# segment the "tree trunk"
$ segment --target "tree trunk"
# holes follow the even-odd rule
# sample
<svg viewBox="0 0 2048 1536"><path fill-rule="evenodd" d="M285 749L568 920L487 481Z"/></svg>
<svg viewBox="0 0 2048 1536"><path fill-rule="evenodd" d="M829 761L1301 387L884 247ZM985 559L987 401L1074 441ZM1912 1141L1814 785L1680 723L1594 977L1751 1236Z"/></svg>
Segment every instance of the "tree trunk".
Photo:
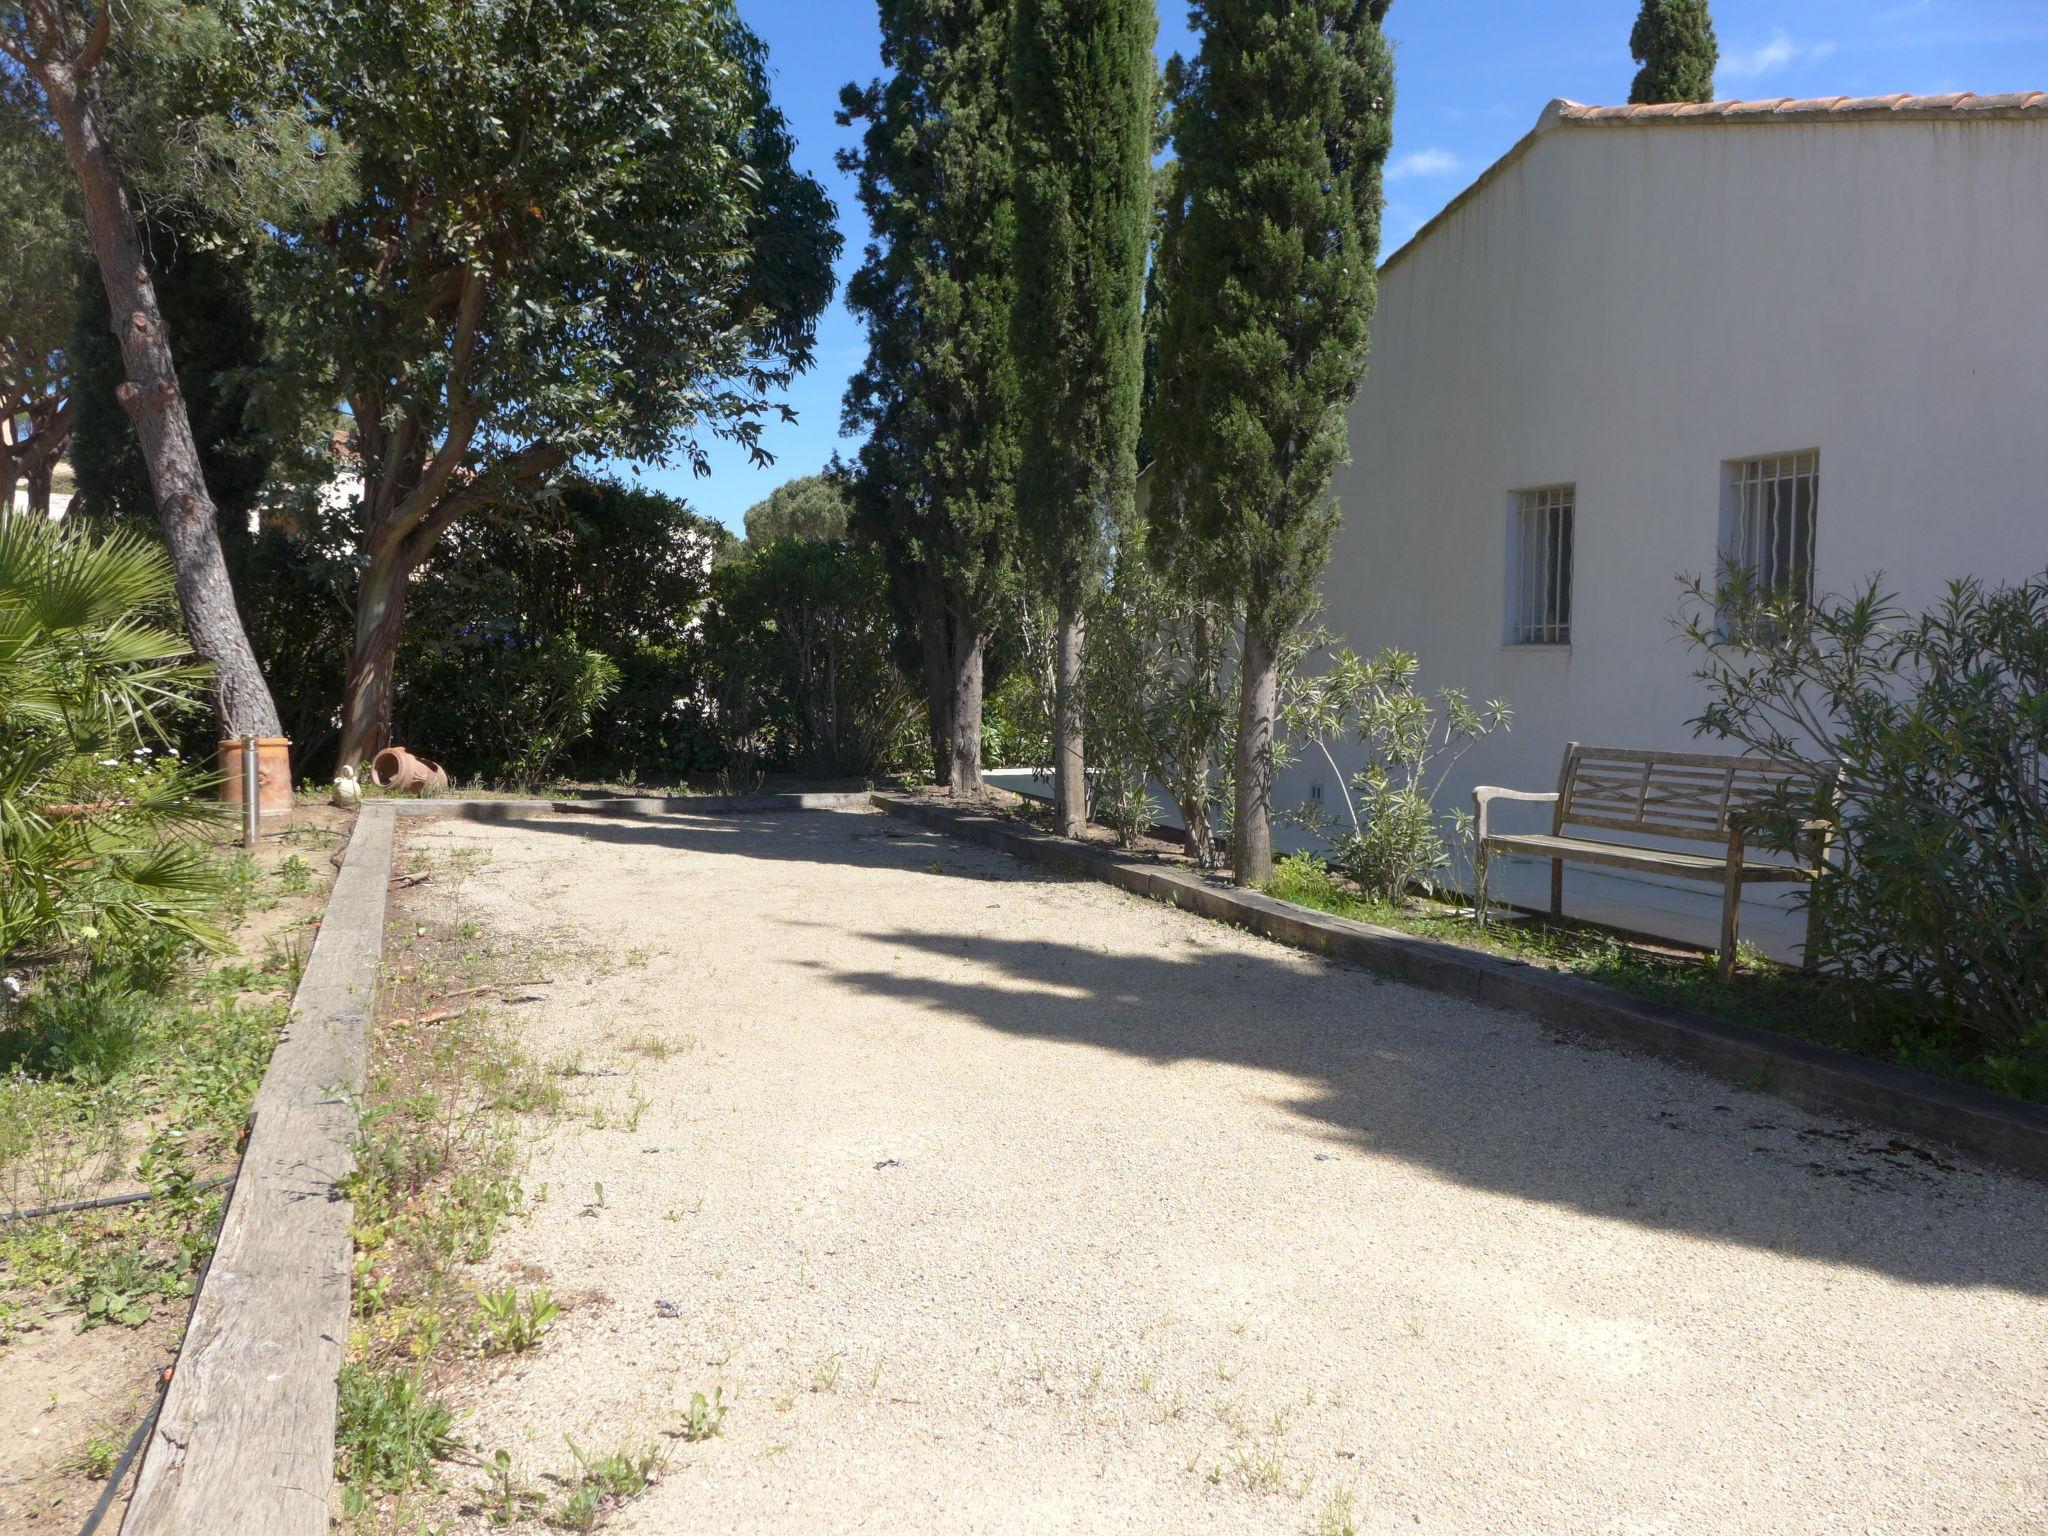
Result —
<svg viewBox="0 0 2048 1536"><path fill-rule="evenodd" d="M957 611L951 625L947 783L955 796L977 793L981 787L981 753L983 690L984 637L972 619Z"/></svg>
<svg viewBox="0 0 2048 1536"><path fill-rule="evenodd" d="M281 736L279 715L244 630L227 573L213 504L206 488L164 321L156 300L151 267L138 237L136 220L104 134L96 90L89 74L81 76L70 63L38 58L31 66L57 122L81 189L87 226L104 284L127 375L119 397L131 415L149 474L191 644L212 667L212 686L225 735Z"/></svg>
<svg viewBox="0 0 2048 1536"><path fill-rule="evenodd" d="M0 452L0 515L12 513L15 508L15 497L20 475L14 456L10 453Z"/></svg>
<svg viewBox="0 0 2048 1536"><path fill-rule="evenodd" d="M950 778L953 692L948 653L948 622L943 607L927 589L921 602L920 633L925 685L929 744L935 784L949 784Z"/></svg>
<svg viewBox="0 0 2048 1536"><path fill-rule="evenodd" d="M355 616L355 632L344 691L344 716L336 767L362 764L388 744L393 701L396 657L403 624L405 595L411 567L402 540L387 540L372 546L369 563L361 578Z"/></svg>
<svg viewBox="0 0 2048 1536"><path fill-rule="evenodd" d="M1240 706L1235 765L1235 811L1233 823L1233 880L1239 887L1261 885L1272 876L1271 823L1274 730L1277 710L1277 648L1249 621L1245 626L1240 677Z"/></svg>
<svg viewBox="0 0 2048 1536"><path fill-rule="evenodd" d="M47 518L49 514L54 474L54 463L44 462L31 469L27 477L27 510L32 515Z"/></svg>
<svg viewBox="0 0 2048 1536"><path fill-rule="evenodd" d="M1055 689L1054 789L1056 831L1067 837L1083 836L1087 822L1087 796L1081 695L1085 646L1085 619L1078 596L1062 595L1059 603Z"/></svg>

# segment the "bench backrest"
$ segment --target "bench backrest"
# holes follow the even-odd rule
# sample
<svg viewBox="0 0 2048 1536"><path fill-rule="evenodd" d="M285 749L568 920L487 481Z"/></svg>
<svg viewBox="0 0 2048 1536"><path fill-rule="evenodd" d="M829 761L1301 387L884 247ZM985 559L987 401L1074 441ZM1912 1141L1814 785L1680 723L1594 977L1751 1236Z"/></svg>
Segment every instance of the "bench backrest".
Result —
<svg viewBox="0 0 2048 1536"><path fill-rule="evenodd" d="M1575 825L1697 841L1726 842L1730 815L1762 807L1789 786L1804 792L1820 789L1830 801L1841 770L1838 764L1799 760L1774 760L1743 756L1581 746L1569 744L1560 777L1554 832Z"/></svg>

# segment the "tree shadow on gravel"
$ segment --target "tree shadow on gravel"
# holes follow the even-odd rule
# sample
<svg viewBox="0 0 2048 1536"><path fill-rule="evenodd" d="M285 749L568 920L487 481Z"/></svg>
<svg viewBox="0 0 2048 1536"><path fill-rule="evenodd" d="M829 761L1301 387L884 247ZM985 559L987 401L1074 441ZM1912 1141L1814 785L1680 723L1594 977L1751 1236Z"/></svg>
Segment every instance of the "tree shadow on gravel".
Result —
<svg viewBox="0 0 2048 1536"><path fill-rule="evenodd" d="M987 983L951 980L908 965L872 970L819 969L832 984L957 1014L1009 1035L1093 1046L1164 1064L1196 1059L1284 1074L1305 1084L1291 1108L1332 1139L1432 1170L1458 1183L1622 1221L1933 1284L2048 1294L2048 1187L1991 1174L1885 1131L1857 1127L1612 1047L1582 1043L1520 1014L1446 998L1276 945L1250 953L1200 944L1205 920L1186 914L1191 940L1163 953L1104 952L1065 935L1041 937L877 927L871 911L820 915L816 922L904 953L987 968ZM1051 886L1085 882L889 818L810 812L636 823L563 817L519 826L598 843L930 874L936 878ZM1045 929L1042 907L1028 921Z"/></svg>
<svg viewBox="0 0 2048 1536"><path fill-rule="evenodd" d="M2048 1190L2021 1179L2000 1179L1889 1134L1809 1115L1770 1096L1718 1085L1655 1060L1575 1041L1516 1013L1437 997L1338 962L1190 948L1184 955L1107 954L1079 943L906 930L868 930L877 945L991 967L1003 985L964 984L900 970L832 971L835 983L964 1015L1008 1034L1097 1046L1164 1064L1196 1059L1286 1074L1309 1085L1290 1107L1345 1143L1425 1167L1464 1185L1578 1209L1589 1214L1882 1273L1920 1283L2048 1293Z"/></svg>

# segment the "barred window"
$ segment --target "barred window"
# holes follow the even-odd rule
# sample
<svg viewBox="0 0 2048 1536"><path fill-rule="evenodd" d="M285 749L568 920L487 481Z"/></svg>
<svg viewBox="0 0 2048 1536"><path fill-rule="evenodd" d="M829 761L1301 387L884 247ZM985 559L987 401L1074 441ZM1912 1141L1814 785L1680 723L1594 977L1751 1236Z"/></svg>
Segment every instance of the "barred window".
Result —
<svg viewBox="0 0 2048 1536"><path fill-rule="evenodd" d="M1726 564L1749 575L1761 593L1788 593L1803 603L1812 600L1818 489L1818 450L1811 450L1728 462L1722 552Z"/></svg>
<svg viewBox="0 0 2048 1536"><path fill-rule="evenodd" d="M1575 487L1568 485L1516 491L1510 530L1510 644L1565 645L1570 643Z"/></svg>

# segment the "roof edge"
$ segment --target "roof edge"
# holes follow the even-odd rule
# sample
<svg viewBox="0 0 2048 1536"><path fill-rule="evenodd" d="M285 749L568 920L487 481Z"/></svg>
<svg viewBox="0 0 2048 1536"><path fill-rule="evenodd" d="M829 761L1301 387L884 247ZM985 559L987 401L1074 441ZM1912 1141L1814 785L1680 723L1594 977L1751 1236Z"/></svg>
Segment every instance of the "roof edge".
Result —
<svg viewBox="0 0 2048 1536"><path fill-rule="evenodd" d="M1695 123L1731 126L1792 122L1858 123L1875 121L1960 122L2027 119L2048 122L2048 91L1981 95L1966 92L1937 95L1900 94L1870 97L1788 98L1594 107L1561 97L1550 100L1531 129L1379 264L1382 273L1400 261L1434 230L1529 152L1538 140L1561 128L1587 126L1662 126Z"/></svg>

